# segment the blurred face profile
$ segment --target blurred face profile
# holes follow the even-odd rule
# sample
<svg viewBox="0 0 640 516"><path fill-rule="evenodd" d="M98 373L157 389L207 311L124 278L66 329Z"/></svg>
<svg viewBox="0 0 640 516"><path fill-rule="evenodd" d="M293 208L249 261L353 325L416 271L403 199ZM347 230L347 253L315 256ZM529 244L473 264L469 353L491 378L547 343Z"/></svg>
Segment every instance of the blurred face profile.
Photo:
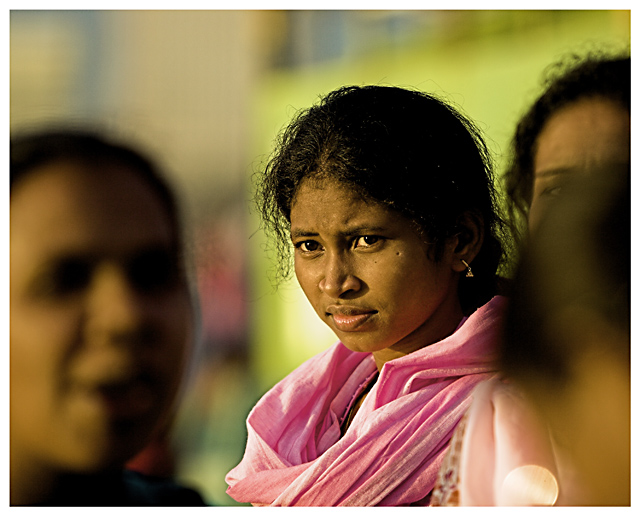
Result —
<svg viewBox="0 0 640 516"><path fill-rule="evenodd" d="M170 411L180 380L191 330L191 308L184 279L178 268L178 237L162 201L144 180L128 169L102 165L95 172L80 164L57 162L35 169L13 187L10 204L10 420L12 462L85 473L120 466L144 445L161 419Z"/></svg>
<svg viewBox="0 0 640 516"><path fill-rule="evenodd" d="M607 164L603 169L594 169L567 182L560 197L547 208L534 232L514 285L511 309L506 321L505 357L510 376L521 383L530 399L536 403L552 434L561 470L559 504L564 505L628 505L630 501L631 416L630 325L631 218L630 167Z"/></svg>
<svg viewBox="0 0 640 516"><path fill-rule="evenodd" d="M568 179L577 173L587 173L596 166L606 168L607 164L614 165L628 163L630 158L630 116L628 111L614 102L599 97L580 100L562 109L550 118L539 135L534 160L534 180L532 200L529 217L529 226L535 229L548 203L560 194L562 187Z"/></svg>

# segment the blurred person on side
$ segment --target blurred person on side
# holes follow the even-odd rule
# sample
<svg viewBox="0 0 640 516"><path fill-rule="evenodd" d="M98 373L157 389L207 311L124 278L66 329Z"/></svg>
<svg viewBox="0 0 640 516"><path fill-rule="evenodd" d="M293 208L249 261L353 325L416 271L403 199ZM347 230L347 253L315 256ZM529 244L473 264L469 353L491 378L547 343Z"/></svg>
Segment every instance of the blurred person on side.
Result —
<svg viewBox="0 0 640 516"><path fill-rule="evenodd" d="M172 413L193 336L193 308L183 262L183 245L175 197L150 160L126 145L109 142L98 134L82 130L66 129L30 133L11 140L10 197L10 505L83 506L176 506L205 505L199 494L165 479L158 479L125 470L125 462L142 449Z"/></svg>
<svg viewBox="0 0 640 516"><path fill-rule="evenodd" d="M556 446L561 467L565 467L569 482L560 500L563 505L630 506L631 415L630 338L631 206L629 165L610 165L582 178L574 178L564 184L561 198L542 214L533 233L516 280L506 322L506 333L502 354L502 369L525 393L548 424Z"/></svg>
<svg viewBox="0 0 640 516"><path fill-rule="evenodd" d="M572 57L552 66L544 91L518 123L513 140L513 161L505 176L511 219L521 247L521 253L525 253L529 230L534 230L550 205L561 200L563 184L593 175L604 174L630 164L630 58L594 56L582 58ZM436 493L432 500L433 505L527 505L580 504L580 499L571 493L574 482L567 477L546 425L526 399L526 394L503 377L478 385L472 406L456 433L454 445L440 472Z"/></svg>
<svg viewBox="0 0 640 516"><path fill-rule="evenodd" d="M474 124L444 101L420 91L388 86L344 86L323 97L318 104L299 113L281 135L280 143L258 182L258 200L264 222L275 242L284 274L289 271L291 250L297 281L319 317L335 332L340 342L307 361L266 393L247 416L248 442L242 462L227 474L228 494L238 501L270 506L376 506L427 505L443 457L457 423L468 408L473 387L494 374L499 326L504 304L497 269L504 256L502 225L495 200L491 156Z"/></svg>

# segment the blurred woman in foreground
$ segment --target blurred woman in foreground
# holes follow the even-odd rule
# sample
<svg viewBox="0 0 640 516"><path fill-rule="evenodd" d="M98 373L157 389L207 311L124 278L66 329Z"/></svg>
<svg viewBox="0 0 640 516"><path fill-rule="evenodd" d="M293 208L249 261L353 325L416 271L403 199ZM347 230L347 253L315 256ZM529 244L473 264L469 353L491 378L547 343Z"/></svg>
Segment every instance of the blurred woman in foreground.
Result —
<svg viewBox="0 0 640 516"><path fill-rule="evenodd" d="M172 412L192 335L192 307L183 264L181 235L176 205L172 194L149 160L125 146L110 143L90 134L63 131L25 136L11 141L10 258L10 477L11 505L204 505L197 492L166 482L123 470L125 462L144 447L156 430Z"/></svg>

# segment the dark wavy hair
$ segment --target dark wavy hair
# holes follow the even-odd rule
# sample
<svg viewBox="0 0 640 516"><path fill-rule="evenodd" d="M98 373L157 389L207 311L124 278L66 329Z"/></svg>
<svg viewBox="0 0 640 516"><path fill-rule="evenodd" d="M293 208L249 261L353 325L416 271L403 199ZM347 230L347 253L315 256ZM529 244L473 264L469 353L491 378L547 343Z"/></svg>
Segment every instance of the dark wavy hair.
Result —
<svg viewBox="0 0 640 516"><path fill-rule="evenodd" d="M518 123L511 143L512 153L510 165L504 175L504 183L507 196L507 209L514 228L514 232L520 241L526 230L526 223L532 199L534 176L534 157L536 152L538 137L550 118L562 108L585 98L598 97L613 101L630 112L631 80L631 64L629 55L614 57L591 54L585 57L570 55L545 70L544 91L525 113Z"/></svg>
<svg viewBox="0 0 640 516"><path fill-rule="evenodd" d="M262 173L256 176L256 199L266 233L273 237L271 244L277 254L276 281L288 278L291 272L290 216L292 204L302 180L311 176L335 179L366 199L379 203L404 215L433 247L435 260L441 259L445 239L461 231L458 220L464 213L473 212L483 223L484 237L482 246L473 263L474 279L460 282L460 297L463 308L469 311L486 302L496 291L496 272L504 257L504 222L498 211L494 186L492 160L482 137L474 124L455 109L440 99L422 92L391 86L345 86L326 95L316 105L297 114L280 135L275 150Z"/></svg>

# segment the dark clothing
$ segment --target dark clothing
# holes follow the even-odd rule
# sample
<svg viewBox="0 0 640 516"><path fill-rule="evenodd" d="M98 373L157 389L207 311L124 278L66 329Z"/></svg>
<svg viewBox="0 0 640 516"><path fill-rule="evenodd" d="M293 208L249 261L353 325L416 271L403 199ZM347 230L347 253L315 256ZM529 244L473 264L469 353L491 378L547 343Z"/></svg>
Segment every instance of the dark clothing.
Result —
<svg viewBox="0 0 640 516"><path fill-rule="evenodd" d="M136 506L202 506L206 505L200 494L192 489L181 486L169 479L152 477L131 471L126 470L121 473L107 474L93 477L79 476L66 479L63 484L56 491L55 498L41 505L52 506L121 506L125 507Z"/></svg>

